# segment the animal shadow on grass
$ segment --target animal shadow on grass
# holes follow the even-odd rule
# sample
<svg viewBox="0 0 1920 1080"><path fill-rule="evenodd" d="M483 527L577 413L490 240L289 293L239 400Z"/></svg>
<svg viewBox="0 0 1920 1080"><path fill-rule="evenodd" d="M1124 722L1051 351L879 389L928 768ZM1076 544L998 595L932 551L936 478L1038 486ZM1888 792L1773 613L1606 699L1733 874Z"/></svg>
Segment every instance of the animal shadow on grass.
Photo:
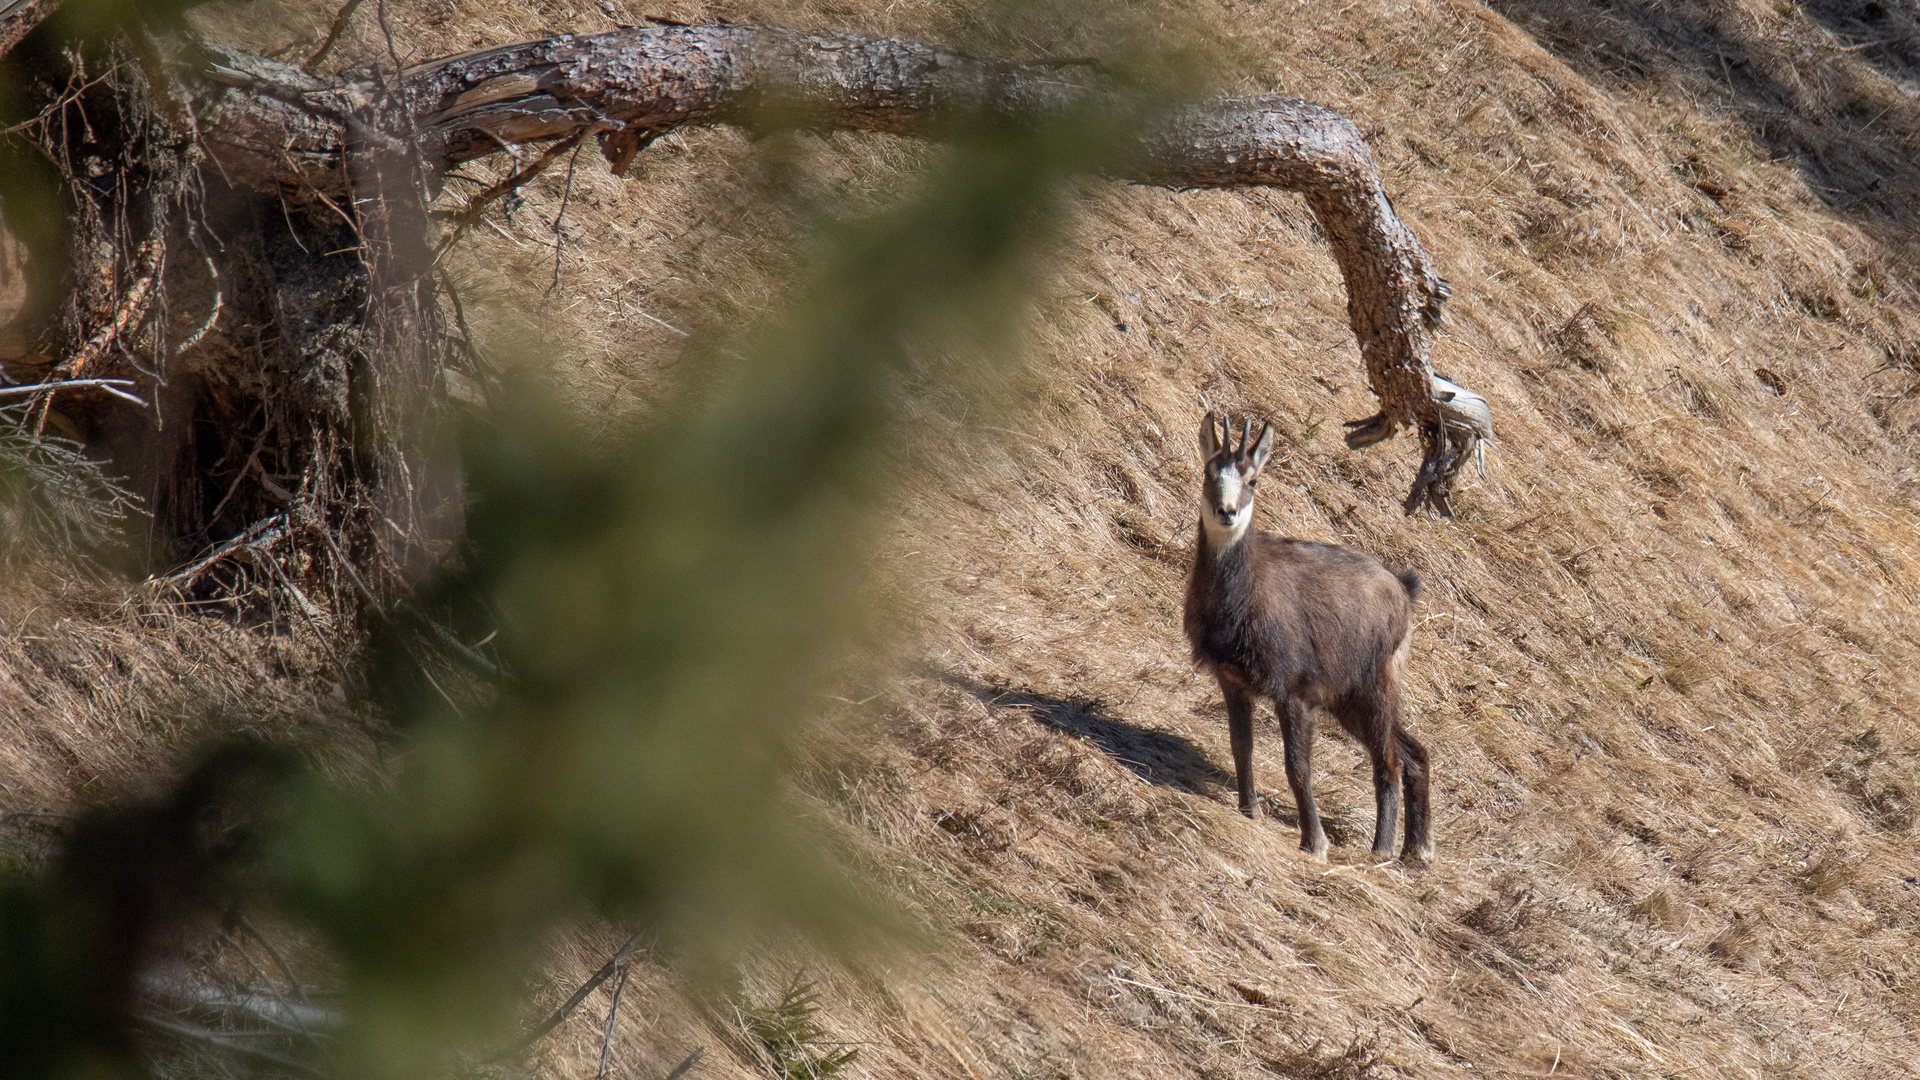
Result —
<svg viewBox="0 0 1920 1080"><path fill-rule="evenodd" d="M1099 699L1050 695L1023 688L989 685L949 671L929 671L931 677L973 696L991 711L1018 710L1028 713L1039 725L1091 744L1146 782L1213 799L1232 787L1233 777L1214 763L1196 743L1180 735L1130 723L1115 717Z"/></svg>

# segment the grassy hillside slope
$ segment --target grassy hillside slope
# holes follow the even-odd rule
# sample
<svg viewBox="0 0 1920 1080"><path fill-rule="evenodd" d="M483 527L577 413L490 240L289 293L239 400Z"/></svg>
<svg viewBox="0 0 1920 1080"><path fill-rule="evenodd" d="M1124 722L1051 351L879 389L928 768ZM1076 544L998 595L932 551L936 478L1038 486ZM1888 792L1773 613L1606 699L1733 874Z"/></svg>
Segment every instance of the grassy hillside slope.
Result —
<svg viewBox="0 0 1920 1080"><path fill-rule="evenodd" d="M1286 193L1181 193L1094 183L1055 291L1041 302L1031 400L1008 415L915 415L948 452L918 480L880 572L915 601L905 674L846 689L844 745L811 748L818 807L945 935L927 966L820 965L823 1028L861 1051L849 1075L954 1077L1569 1076L1879 1077L1920 1074L1920 856L1913 848L1919 781L1920 294L1913 289L1920 29L1904 7L1713 0L1668 4L1361 0L1346 7L1202 0L1163 15L1209 28L1241 70L1228 89L1290 92L1343 110L1367 130L1401 210L1456 288L1435 366L1488 396L1501 432L1488 480L1465 489L1452 523L1399 516L1415 455L1404 440L1355 455L1340 445L1338 421L1372 413L1333 264L1304 205ZM1233 812L1222 704L1187 662L1178 623L1197 479L1193 432L1207 406L1270 415L1282 434L1258 520L1267 531L1358 545L1427 579L1413 651L1411 721L1434 754L1437 864L1418 873L1363 862L1372 814L1363 755L1327 726L1317 770L1336 845L1328 865L1301 857L1270 717L1257 727L1256 767L1275 804L1260 822ZM756 216L754 153L724 130L662 139L622 183L581 160L551 297L559 176L474 238L468 256L493 291L541 304L568 349L555 374L579 404L612 417L637 411L676 378L684 336L774 304L777 276L746 238L782 225ZM992 24L954 5L616 4L614 12L937 36L1015 53L1101 51L1069 24ZM672 971L650 965L625 998L618 1061L635 1076L656 1076L705 1043L699 1077L762 1075L728 1017L677 1002ZM428 0L399 6L416 56L611 23L599 10ZM805 139L804 175L856 205L923 152L897 139ZM602 998L547 1044L550 1075L588 1076L598 1063ZM41 778L40 805L79 798L73 767L52 750L17 770ZM556 1001L618 943L570 941L553 970ZM796 959L783 955L747 976L748 999L773 999ZM81 759L142 735L45 735ZM302 10L254 24L311 35L323 17ZM50 670L0 639L15 681Z"/></svg>

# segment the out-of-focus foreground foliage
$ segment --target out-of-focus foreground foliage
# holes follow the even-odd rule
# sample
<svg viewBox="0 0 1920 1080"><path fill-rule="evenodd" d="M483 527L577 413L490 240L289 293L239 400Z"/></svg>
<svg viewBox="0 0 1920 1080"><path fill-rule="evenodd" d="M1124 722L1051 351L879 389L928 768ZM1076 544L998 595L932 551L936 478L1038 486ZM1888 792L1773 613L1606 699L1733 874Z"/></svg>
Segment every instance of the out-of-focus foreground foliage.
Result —
<svg viewBox="0 0 1920 1080"><path fill-rule="evenodd" d="M73 1078L139 1075L151 1065L133 1016L144 973L214 926L249 919L286 928L333 977L342 1025L330 1038L299 1043L299 1058L235 1055L231 1067L368 1078L439 1075L511 1047L524 1020L518 995L551 932L590 912L648 928L690 961L717 957L771 927L792 926L829 937L885 921L883 907L808 843L782 794L785 746L815 713L822 674L857 650L874 628L863 569L905 454L894 406L908 384L946 395L994 394L1011 374L1012 341L1072 174L1100 170L1128 124L1111 110L1022 131L981 122L953 132L914 191L880 215L816 228L793 305L734 349L710 350L702 379L628 435L590 445L583 427L537 387L538 364L504 365L521 379L467 424L469 535L451 579L419 605L475 638L498 629L487 651L504 674L494 678L426 634L377 633L364 663L392 729L383 777L369 785L320 767L327 752L230 738L210 747L188 777L165 792L89 813L49 863L0 870L0 1075Z"/></svg>

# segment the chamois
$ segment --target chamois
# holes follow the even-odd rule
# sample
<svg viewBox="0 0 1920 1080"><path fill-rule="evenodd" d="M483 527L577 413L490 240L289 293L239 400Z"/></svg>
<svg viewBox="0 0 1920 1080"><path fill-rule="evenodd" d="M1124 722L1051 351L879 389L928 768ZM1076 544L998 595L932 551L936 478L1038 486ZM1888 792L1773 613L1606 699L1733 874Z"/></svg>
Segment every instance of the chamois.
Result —
<svg viewBox="0 0 1920 1080"><path fill-rule="evenodd" d="M1312 707L1326 707L1371 757L1378 815L1372 853L1376 859L1391 858L1403 783L1407 831L1402 859L1415 864L1431 859L1428 752L1400 723L1401 688L1410 648L1412 606L1422 583L1411 570L1395 575L1369 555L1348 547L1270 536L1251 529L1255 486L1273 448L1274 430L1266 423L1256 439L1248 417L1236 450L1228 422L1209 411L1199 432L1204 484L1195 560L1185 600L1184 625L1197 664L1213 672L1225 697L1241 812L1253 817L1256 800L1252 759L1255 698L1272 698L1282 730L1287 775L1298 809L1304 851L1324 860L1328 843L1311 791Z"/></svg>

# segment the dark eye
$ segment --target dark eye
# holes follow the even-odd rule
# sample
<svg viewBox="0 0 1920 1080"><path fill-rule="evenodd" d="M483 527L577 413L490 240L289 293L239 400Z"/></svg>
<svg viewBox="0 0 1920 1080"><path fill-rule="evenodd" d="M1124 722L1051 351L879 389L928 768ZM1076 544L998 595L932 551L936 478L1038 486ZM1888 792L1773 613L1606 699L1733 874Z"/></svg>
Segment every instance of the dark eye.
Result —
<svg viewBox="0 0 1920 1080"><path fill-rule="evenodd" d="M1255 478L1247 481L1246 486L1250 488L1257 487L1258 480Z"/></svg>

